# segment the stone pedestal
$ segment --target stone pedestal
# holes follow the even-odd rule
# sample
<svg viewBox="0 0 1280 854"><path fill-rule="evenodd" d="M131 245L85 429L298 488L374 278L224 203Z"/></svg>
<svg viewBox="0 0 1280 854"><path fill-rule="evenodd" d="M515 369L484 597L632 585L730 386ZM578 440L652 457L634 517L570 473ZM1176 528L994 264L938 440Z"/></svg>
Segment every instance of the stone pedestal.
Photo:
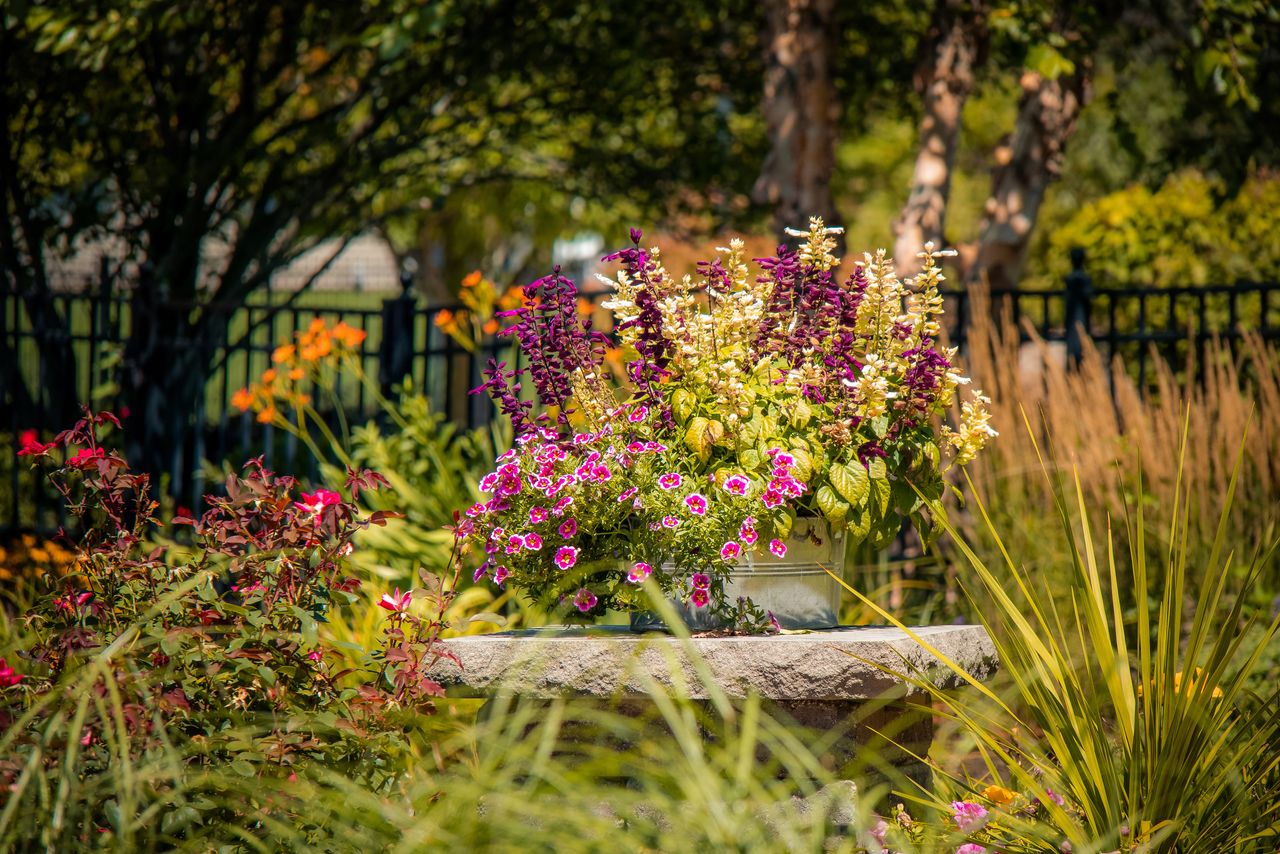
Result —
<svg viewBox="0 0 1280 854"><path fill-rule="evenodd" d="M622 627L565 628L561 627L456 638L444 642L461 663L441 660L427 674L458 696L484 696L502 693L534 698L585 697L639 715L649 707L647 686L655 685L695 700L708 700L717 688L732 699L754 692L764 700L765 710L779 720L794 722L827 769L842 777L895 776L894 770L925 783L929 770L919 759L927 756L933 733L932 715L909 707L925 700L923 693L880 668L919 674L941 687L959 687L964 681L904 631L887 627L852 627L768 636L693 637L686 640L664 635L637 635ZM988 678L998 666L994 646L982 626L924 626L911 631L976 679Z"/></svg>

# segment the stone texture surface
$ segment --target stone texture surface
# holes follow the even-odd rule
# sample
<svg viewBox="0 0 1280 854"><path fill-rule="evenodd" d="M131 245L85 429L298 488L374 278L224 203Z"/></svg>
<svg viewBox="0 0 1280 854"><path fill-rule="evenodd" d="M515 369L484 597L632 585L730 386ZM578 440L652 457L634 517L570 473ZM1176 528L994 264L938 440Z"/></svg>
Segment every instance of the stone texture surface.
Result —
<svg viewBox="0 0 1280 854"><path fill-rule="evenodd" d="M909 687L877 666L899 671L922 671L939 686L957 686L963 682L909 634L891 627L854 627L770 636L696 637L685 640L663 635L635 635L625 627L555 628L455 638L444 642L462 664L440 659L427 674L457 695L482 695L502 691L532 697L577 696L604 697L643 696L656 686L674 689L694 699L707 699L709 681L731 696L744 696L751 688L767 699L779 701L848 701L911 693ZM979 680L991 675L998 665L993 644L981 625L915 627L912 632Z"/></svg>

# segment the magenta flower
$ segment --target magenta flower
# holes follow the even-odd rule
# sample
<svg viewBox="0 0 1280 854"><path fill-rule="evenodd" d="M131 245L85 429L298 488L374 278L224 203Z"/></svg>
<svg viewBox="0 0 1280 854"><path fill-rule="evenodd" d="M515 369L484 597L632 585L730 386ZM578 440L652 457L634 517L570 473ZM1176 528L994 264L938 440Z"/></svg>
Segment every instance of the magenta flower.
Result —
<svg viewBox="0 0 1280 854"><path fill-rule="evenodd" d="M528 550L535 551L540 550L543 544L539 534L530 532L524 536L524 548Z"/></svg>
<svg viewBox="0 0 1280 854"><path fill-rule="evenodd" d="M0 658L0 689L7 688L17 684L22 681L24 675L15 672L4 658Z"/></svg>
<svg viewBox="0 0 1280 854"><path fill-rule="evenodd" d="M685 497L684 501L689 510L696 515L701 516L705 515L707 510L707 502L705 497L697 493L693 493Z"/></svg>
<svg viewBox="0 0 1280 854"><path fill-rule="evenodd" d="M645 444L645 450L650 452L657 453L665 452L667 450L667 446L655 441L647 441Z"/></svg>
<svg viewBox="0 0 1280 854"><path fill-rule="evenodd" d="M638 492L638 487L630 487L621 493L617 499L618 504L624 502L635 496Z"/></svg>
<svg viewBox="0 0 1280 854"><path fill-rule="evenodd" d="M740 544L734 541L729 541L724 543L720 551L721 558L725 560L731 560L740 556L742 550Z"/></svg>
<svg viewBox="0 0 1280 854"><path fill-rule="evenodd" d="M509 576L509 569L505 566L498 566L494 572L493 579L494 583L501 586Z"/></svg>
<svg viewBox="0 0 1280 854"><path fill-rule="evenodd" d="M779 558L784 558L787 553L787 547L784 542L779 539L775 538L769 542L769 549L772 554Z"/></svg>
<svg viewBox="0 0 1280 854"><path fill-rule="evenodd" d="M1046 789L1046 794L1049 800L1050 800L1058 806L1061 807L1065 806L1065 801L1063 797L1055 792L1051 789Z"/></svg>
<svg viewBox="0 0 1280 854"><path fill-rule="evenodd" d="M767 489L761 497L762 502L767 508L772 509L783 503L784 499L784 494L772 489Z"/></svg>
<svg viewBox="0 0 1280 854"><path fill-rule="evenodd" d="M956 801L951 804L954 820L959 830L964 833L970 833L979 829L986 823L988 816L988 809L978 804L966 801Z"/></svg>
<svg viewBox="0 0 1280 854"><path fill-rule="evenodd" d="M678 488L682 484L683 480L679 473L671 472L660 476L658 480L659 485L662 489L667 490Z"/></svg>
<svg viewBox="0 0 1280 854"><path fill-rule="evenodd" d="M552 514L557 517L562 517L566 509L573 504L574 501L573 496L565 496L557 501L552 510Z"/></svg>
<svg viewBox="0 0 1280 854"><path fill-rule="evenodd" d="M746 494L750 487L751 483L749 479L742 475L733 475L727 478L723 486L725 491L733 495L741 496Z"/></svg>
<svg viewBox="0 0 1280 854"><path fill-rule="evenodd" d="M539 524L546 521L549 512L544 508L540 506L534 506L529 513L529 519L531 524Z"/></svg>
<svg viewBox="0 0 1280 854"><path fill-rule="evenodd" d="M739 538L745 545L752 546L758 541L758 532L753 528L745 525L740 528L739 534Z"/></svg>
<svg viewBox="0 0 1280 854"><path fill-rule="evenodd" d="M694 588L704 590L708 589L710 584L710 576L705 573L698 572L691 575L690 580Z"/></svg>
<svg viewBox="0 0 1280 854"><path fill-rule="evenodd" d="M572 538L577 533L577 526L576 519L571 517L559 526L559 532L563 539L567 540Z"/></svg>
<svg viewBox="0 0 1280 854"><path fill-rule="evenodd" d="M474 518L487 512L487 505L480 503L475 503L466 510L466 515L469 517Z"/></svg>
<svg viewBox="0 0 1280 854"><path fill-rule="evenodd" d="M598 599L596 595L586 588L580 588L577 592L573 601L575 605L581 612L586 613L596 606Z"/></svg>
<svg viewBox="0 0 1280 854"><path fill-rule="evenodd" d="M314 493L301 493L302 501L295 502L296 506L303 511L318 517L326 507L332 506L341 502L341 495L335 491L319 489Z"/></svg>
<svg viewBox="0 0 1280 854"><path fill-rule="evenodd" d="M679 518L669 515L662 518L662 526L669 529L673 529L679 525Z"/></svg>
<svg viewBox="0 0 1280 854"><path fill-rule="evenodd" d="M477 568L473 574L473 583L479 583L480 579L486 576L489 563L486 561Z"/></svg>
<svg viewBox="0 0 1280 854"><path fill-rule="evenodd" d="M644 562L635 562L626 579L633 583L641 583L651 575L652 571L652 566Z"/></svg>
<svg viewBox="0 0 1280 854"><path fill-rule="evenodd" d="M636 454L644 452L646 448L645 444L640 442L632 442L627 445L627 450L631 453Z"/></svg>
<svg viewBox="0 0 1280 854"><path fill-rule="evenodd" d="M562 570L567 570L576 564L579 552L578 548L571 546L563 546L558 549L554 559L557 566Z"/></svg>
<svg viewBox="0 0 1280 854"><path fill-rule="evenodd" d="M628 416L628 420L633 423L638 423L644 420L648 414L648 408L642 405L635 408Z"/></svg>
<svg viewBox="0 0 1280 854"><path fill-rule="evenodd" d="M695 607L700 608L704 607L709 603L710 599L708 591L702 588L695 588L690 597L690 601Z"/></svg>
<svg viewBox="0 0 1280 854"><path fill-rule="evenodd" d="M513 534L508 539L505 549L507 554L514 554L520 551L525 545L525 541L523 536L517 534Z"/></svg>
<svg viewBox="0 0 1280 854"><path fill-rule="evenodd" d="M595 480L602 483L608 481L612 478L612 473L607 465L600 464L595 466L592 471Z"/></svg>
<svg viewBox="0 0 1280 854"><path fill-rule="evenodd" d="M377 603L378 607L382 608L390 612L399 614L404 612L407 608L411 600L411 591L406 591L402 594L398 587L391 593L384 593Z"/></svg>
<svg viewBox="0 0 1280 854"><path fill-rule="evenodd" d="M479 487L482 492L488 493L492 493L495 489L497 485L499 475L495 472L491 472L483 476L479 483Z"/></svg>
<svg viewBox="0 0 1280 854"><path fill-rule="evenodd" d="M767 453L772 458L775 465L789 468L794 465L795 459L791 454L785 452L780 448L770 448Z"/></svg>
<svg viewBox="0 0 1280 854"><path fill-rule="evenodd" d="M989 849L975 843L965 843L956 849L955 854L988 854Z"/></svg>

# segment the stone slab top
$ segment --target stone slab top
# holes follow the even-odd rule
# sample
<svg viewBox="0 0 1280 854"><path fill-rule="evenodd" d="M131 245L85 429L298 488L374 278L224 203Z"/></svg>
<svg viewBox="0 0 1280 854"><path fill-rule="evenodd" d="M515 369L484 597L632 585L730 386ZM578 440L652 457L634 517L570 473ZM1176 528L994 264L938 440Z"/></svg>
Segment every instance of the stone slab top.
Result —
<svg viewBox="0 0 1280 854"><path fill-rule="evenodd" d="M887 626L863 626L756 636L696 636L686 639L660 634L637 635L624 626L556 627L453 638L442 642L459 661L439 660L426 673L456 696L481 696L501 692L545 698L561 696L608 697L639 697L658 689L673 689L695 699L708 699L708 679L730 696L741 697L752 691L767 699L782 701L826 701L861 700L914 693L912 686L882 668L923 676L941 687L957 687L965 681L905 631ZM941 625L910 628L911 632L976 679L986 679L999 667L995 648L984 627L974 625Z"/></svg>

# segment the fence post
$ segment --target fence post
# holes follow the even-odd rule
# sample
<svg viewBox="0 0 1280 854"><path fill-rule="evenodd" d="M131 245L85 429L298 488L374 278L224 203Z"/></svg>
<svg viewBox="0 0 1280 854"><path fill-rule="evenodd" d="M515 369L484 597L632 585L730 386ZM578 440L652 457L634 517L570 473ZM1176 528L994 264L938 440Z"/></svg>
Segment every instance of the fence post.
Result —
<svg viewBox="0 0 1280 854"><path fill-rule="evenodd" d="M1078 367L1083 355L1082 327L1084 334L1091 334L1089 317L1093 292L1092 279L1084 269L1085 251L1080 247L1073 247L1070 251L1072 270L1065 278L1065 339L1069 367Z"/></svg>
<svg viewBox="0 0 1280 854"><path fill-rule="evenodd" d="M412 374L414 331L416 300L412 292L413 276L411 271L407 269L400 273L402 292L398 298L384 300L382 308L382 327L379 348L379 382L383 396L391 400L395 387L403 381L406 375Z"/></svg>

